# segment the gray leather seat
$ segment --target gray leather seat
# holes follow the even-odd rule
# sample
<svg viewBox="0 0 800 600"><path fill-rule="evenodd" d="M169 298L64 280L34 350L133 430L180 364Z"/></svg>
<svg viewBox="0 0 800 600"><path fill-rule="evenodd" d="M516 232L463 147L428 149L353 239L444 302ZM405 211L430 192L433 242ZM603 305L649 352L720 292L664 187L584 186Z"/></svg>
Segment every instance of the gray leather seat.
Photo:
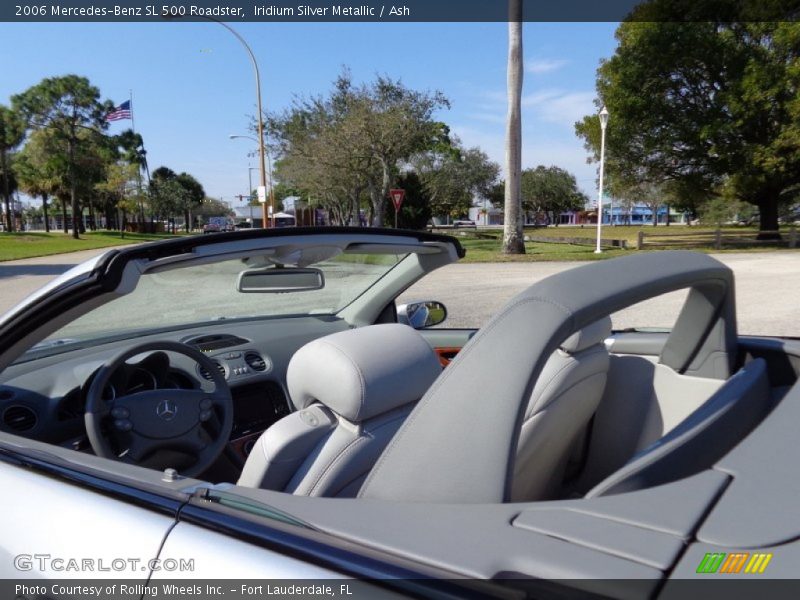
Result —
<svg viewBox="0 0 800 600"><path fill-rule="evenodd" d="M280 420L261 435L247 459L238 485L283 491L299 495L354 498L371 468L410 412L441 372L439 361L429 345L417 331L405 325L382 324L337 333L310 342L295 353L287 369L287 384L290 397L297 411Z"/></svg>
<svg viewBox="0 0 800 600"><path fill-rule="evenodd" d="M712 467L718 460L733 449L768 413L770 406L770 391L765 360L756 358L727 380L725 384L703 404L667 434L634 456L627 464L598 484L587 494L587 498L616 494L665 484L691 475Z"/></svg>
<svg viewBox="0 0 800 600"><path fill-rule="evenodd" d="M611 319L606 317L569 336L549 358L536 382L526 409L518 442L511 493L511 501L531 501L553 498L559 490L572 449L582 441L582 435L595 412L603 395L610 361L604 341L611 333Z"/></svg>

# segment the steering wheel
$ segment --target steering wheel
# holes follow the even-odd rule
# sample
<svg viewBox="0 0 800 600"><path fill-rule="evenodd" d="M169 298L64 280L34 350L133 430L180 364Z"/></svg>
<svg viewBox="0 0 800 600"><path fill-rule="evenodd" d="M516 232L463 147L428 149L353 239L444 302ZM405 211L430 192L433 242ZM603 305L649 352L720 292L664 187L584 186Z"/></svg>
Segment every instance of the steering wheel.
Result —
<svg viewBox="0 0 800 600"><path fill-rule="evenodd" d="M195 348L173 341L154 341L128 348L105 363L96 373L87 392L86 402L85 425L89 440L96 455L138 465L158 450L175 450L196 456L195 462L181 471L182 475L192 477L200 474L216 460L229 440L233 422L233 403L230 390L223 376L212 361ZM158 389L139 392L109 400L103 399L103 392L115 371L131 358L139 354L154 351L168 351L183 355L196 362L210 374L215 389L211 392L195 389ZM127 449L121 454L115 453L113 446Z"/></svg>

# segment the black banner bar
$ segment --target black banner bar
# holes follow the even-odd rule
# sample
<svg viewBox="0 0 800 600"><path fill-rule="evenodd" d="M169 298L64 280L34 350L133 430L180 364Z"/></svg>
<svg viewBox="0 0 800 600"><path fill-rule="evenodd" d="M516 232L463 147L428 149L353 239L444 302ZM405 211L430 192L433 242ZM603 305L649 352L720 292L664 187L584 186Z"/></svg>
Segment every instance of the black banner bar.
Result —
<svg viewBox="0 0 800 600"><path fill-rule="evenodd" d="M351 3L327 0L175 0L4 0L0 5L0 22L162 22L167 19L178 21L199 21L207 19L235 22L502 22L508 21L508 0L407 0L396 2L381 0L356 0ZM796 20L800 13L800 0L529 0L523 0L523 20L529 22L616 22L624 20L675 22L698 21L779 21Z"/></svg>

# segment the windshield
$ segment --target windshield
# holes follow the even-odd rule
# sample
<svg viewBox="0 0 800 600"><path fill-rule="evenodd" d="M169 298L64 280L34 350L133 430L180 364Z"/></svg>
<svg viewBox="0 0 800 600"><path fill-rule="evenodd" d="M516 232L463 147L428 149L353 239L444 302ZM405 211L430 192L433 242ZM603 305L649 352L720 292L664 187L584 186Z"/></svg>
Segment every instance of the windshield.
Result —
<svg viewBox="0 0 800 600"><path fill-rule="evenodd" d="M243 258L143 274L132 293L112 301L79 318L58 330L34 348L65 346L71 343L110 337L126 336L154 330L173 329L219 320L336 314L362 294L400 262L405 255L383 254L342 254L312 265L323 273L324 285L321 289L274 293L244 293L239 291L237 283L241 273L251 269L256 258Z"/></svg>

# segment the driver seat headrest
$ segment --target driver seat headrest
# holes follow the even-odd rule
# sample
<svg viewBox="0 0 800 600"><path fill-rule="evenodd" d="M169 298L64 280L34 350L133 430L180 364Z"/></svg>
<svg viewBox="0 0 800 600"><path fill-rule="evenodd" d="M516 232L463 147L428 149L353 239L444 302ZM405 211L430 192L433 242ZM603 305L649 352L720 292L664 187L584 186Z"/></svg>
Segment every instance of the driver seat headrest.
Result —
<svg viewBox="0 0 800 600"><path fill-rule="evenodd" d="M317 339L300 348L291 359L287 371L287 386L292 403L297 410L302 410L317 401L348 421L359 423L409 403L415 402L422 397L441 372L441 366L431 347L417 331L406 325L398 324L381 324L339 332Z"/></svg>

